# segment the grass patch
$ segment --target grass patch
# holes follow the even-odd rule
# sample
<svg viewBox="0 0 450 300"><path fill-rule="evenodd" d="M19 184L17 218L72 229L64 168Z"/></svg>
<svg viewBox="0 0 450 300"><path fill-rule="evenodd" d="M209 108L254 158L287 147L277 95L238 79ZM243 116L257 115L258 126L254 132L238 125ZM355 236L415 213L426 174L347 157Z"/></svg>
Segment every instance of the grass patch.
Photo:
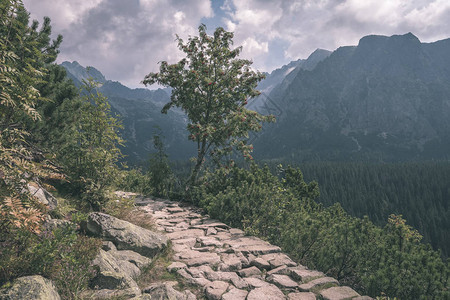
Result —
<svg viewBox="0 0 450 300"><path fill-rule="evenodd" d="M150 214L143 210L135 206L134 198L128 198L114 197L105 205L104 212L122 220L127 221L133 224L149 230L155 230L156 225L153 219Z"/></svg>
<svg viewBox="0 0 450 300"><path fill-rule="evenodd" d="M189 290L196 295L197 299L206 299L203 290L197 286L190 284L182 277L175 273L171 273L166 269L173 261L172 259L174 252L169 242L168 248L163 252L155 256L150 264L141 270L141 274L136 280L137 283L140 289L144 289L152 284L157 283L168 281L176 281L178 284L173 287L179 291Z"/></svg>

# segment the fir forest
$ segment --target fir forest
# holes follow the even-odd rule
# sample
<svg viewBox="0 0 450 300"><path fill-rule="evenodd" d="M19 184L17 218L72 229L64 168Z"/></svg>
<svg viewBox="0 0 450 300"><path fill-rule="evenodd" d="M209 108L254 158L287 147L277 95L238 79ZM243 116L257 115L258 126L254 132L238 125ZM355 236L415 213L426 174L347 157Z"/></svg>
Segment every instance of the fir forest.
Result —
<svg viewBox="0 0 450 300"><path fill-rule="evenodd" d="M140 79L139 88L129 88L119 82L106 79L101 70L65 60L64 43L74 47L69 34L54 31L62 18L32 19L31 0L0 0L0 299L325 299L450 299L450 120L450 38L424 43L412 33L388 36L374 35L361 36L357 46L341 46L334 51L318 49L307 58L293 61L269 72L256 71L257 58L249 59L246 50L256 47L224 25L200 21L192 34L168 37L178 52L153 64ZM233 1L211 1L215 15ZM98 0L99 5L112 5L112 0ZM135 1L133 5L142 6L149 1ZM111 37L95 37L102 42ZM96 28L108 27L97 22Z"/></svg>

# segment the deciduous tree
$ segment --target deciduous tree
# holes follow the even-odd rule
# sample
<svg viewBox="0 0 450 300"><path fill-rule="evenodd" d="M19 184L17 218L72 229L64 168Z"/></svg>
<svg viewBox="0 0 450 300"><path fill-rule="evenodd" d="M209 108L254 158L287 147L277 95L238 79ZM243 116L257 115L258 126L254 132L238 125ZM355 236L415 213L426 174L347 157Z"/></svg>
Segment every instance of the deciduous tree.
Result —
<svg viewBox="0 0 450 300"><path fill-rule="evenodd" d="M199 36L190 37L186 43L177 35L178 48L185 53L186 57L174 64L170 64L165 61L161 62L159 73L149 73L142 82L147 86L155 83L172 88L171 101L164 106L162 112L166 113L171 107L179 107L186 113L189 119L188 129L189 133L189 139L197 143L197 155L196 162L189 181L191 185L195 183L205 159L209 154L218 164L225 155L230 155L233 148L241 152L244 158L251 159L252 145L247 144L248 132L261 130L263 122L274 120L273 116L263 116L258 113L245 108L249 100L260 94L255 88L264 75L251 69L252 61L245 59L238 59L243 47L232 48L233 40L233 33L225 31L222 27L217 28L212 36L207 35L205 25L200 25L199 30Z"/></svg>

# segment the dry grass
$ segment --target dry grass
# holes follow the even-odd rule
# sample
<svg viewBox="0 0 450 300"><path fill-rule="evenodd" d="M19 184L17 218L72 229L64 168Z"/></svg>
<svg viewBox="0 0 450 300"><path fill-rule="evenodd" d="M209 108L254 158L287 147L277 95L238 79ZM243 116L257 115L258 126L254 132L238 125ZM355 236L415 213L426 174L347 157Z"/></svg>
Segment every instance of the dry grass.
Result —
<svg viewBox="0 0 450 300"><path fill-rule="evenodd" d="M119 219L124 220L141 227L146 229L155 230L156 225L153 219L150 214L143 210L139 208L135 207L134 199L120 198L114 198L110 201L109 201L105 208L105 212Z"/></svg>

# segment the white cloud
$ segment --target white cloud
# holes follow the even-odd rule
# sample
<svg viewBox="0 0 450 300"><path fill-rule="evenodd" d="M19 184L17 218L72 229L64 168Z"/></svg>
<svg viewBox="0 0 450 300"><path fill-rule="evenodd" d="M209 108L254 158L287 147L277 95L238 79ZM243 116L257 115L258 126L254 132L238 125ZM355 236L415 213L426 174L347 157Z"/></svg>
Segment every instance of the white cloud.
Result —
<svg viewBox="0 0 450 300"><path fill-rule="evenodd" d="M256 0L247 1L229 0L226 5L231 12L228 18L235 32L236 38L241 44L245 43L252 48L246 51L244 46L244 54L254 58L255 64L260 69L267 70L268 66L263 63L271 60L270 44L276 39L283 39L288 45L284 51L286 61L307 57L313 51L317 48L333 50L340 46L349 45L356 45L361 37L371 34L393 35L411 32L419 37L423 41L431 41L449 37L450 19L450 0L391 0L387 1L373 0L304 0L292 1L288 0L278 1ZM260 45L269 45L269 52L261 51L262 47L255 47L255 41Z"/></svg>
<svg viewBox="0 0 450 300"><path fill-rule="evenodd" d="M137 1L133 0L101 0L67 1L39 0L39 6L37 0L26 0L25 5L32 15L42 16L47 14L52 18L53 32L63 34L64 40L58 61L77 60L83 65L91 65L99 69L109 79L116 80L133 87L139 87L141 81L147 73L159 70L158 62L164 60L174 62L179 59L181 54L174 39L176 34L183 38L197 34L197 28L203 17L213 17L210 0L186 1L143 0ZM71 2L64 4L59 2Z"/></svg>
<svg viewBox="0 0 450 300"><path fill-rule="evenodd" d="M217 8L215 0L125 0L24 0L26 8L30 11L33 18L41 19L45 15L50 16L54 27L53 33L62 33L65 37L59 60L77 60L84 65L93 65L103 72L107 78L120 81L131 86L137 86L146 74L159 68L157 62L162 60L175 61L181 58L182 53L178 51L175 40L176 33L184 39L197 33L197 27L206 17L210 23L222 23L226 29L235 33L234 44L244 46L242 56L254 60L254 67L262 71L269 71L273 68L299 58L305 58L317 48L332 50L344 45L356 45L361 37L370 34L379 34L388 35L412 32L423 41L432 41L449 37L450 19L450 0L282 0L278 1L264 0L225 0L221 7ZM214 14L213 5L218 11Z"/></svg>

